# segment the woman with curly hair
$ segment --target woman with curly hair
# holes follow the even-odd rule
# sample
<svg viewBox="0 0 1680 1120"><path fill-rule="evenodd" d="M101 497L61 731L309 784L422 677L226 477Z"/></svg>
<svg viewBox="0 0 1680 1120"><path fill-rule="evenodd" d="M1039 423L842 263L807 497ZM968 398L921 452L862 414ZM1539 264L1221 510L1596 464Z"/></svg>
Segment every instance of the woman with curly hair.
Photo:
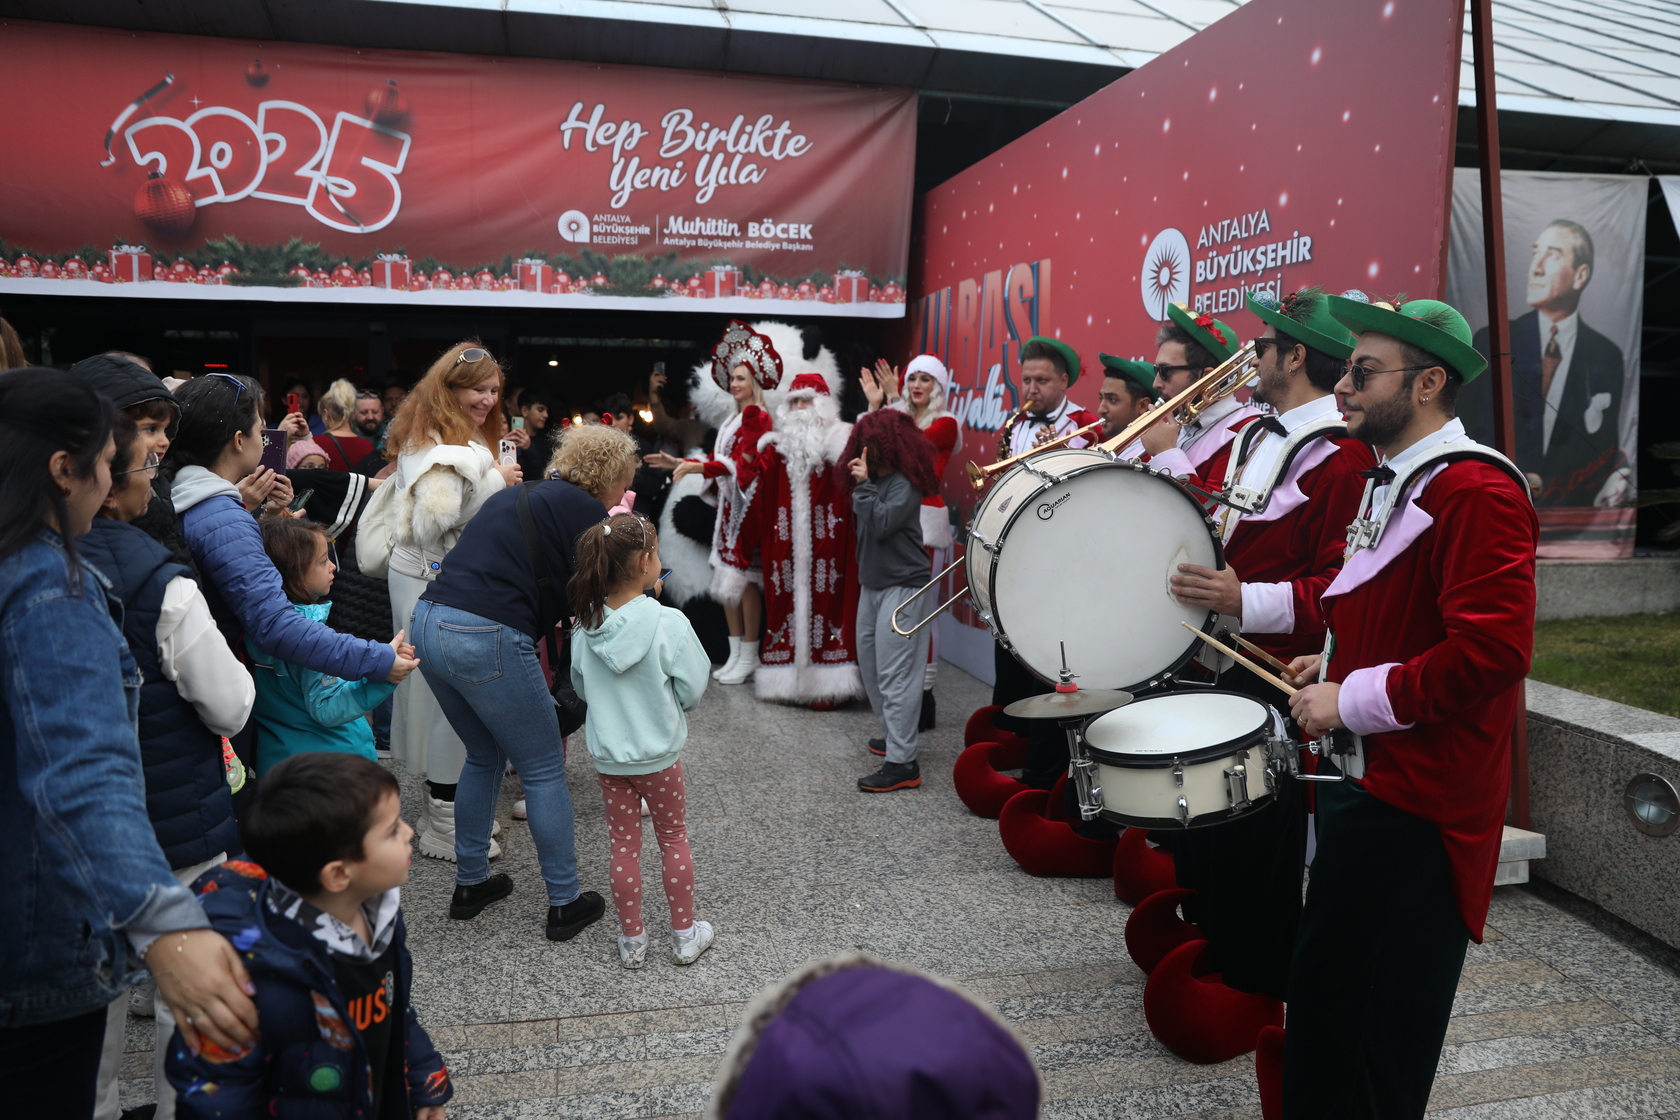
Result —
<svg viewBox="0 0 1680 1120"><path fill-rule="evenodd" d="M510 876L489 871L494 813L504 770L511 761L524 785L524 808L547 892L547 938L567 941L603 915L606 903L599 893L581 890L575 849L573 807L564 772L563 742L537 648L548 645L552 665L559 647L550 643L556 627L574 614L566 596L580 534L607 517L607 506L619 502L638 461L632 438L610 427L569 428L549 466L562 477L510 486L486 499L414 609L413 634L426 682L467 751L453 806L456 884L449 917L468 920L513 890Z"/></svg>
<svg viewBox="0 0 1680 1120"><path fill-rule="evenodd" d="M886 406L908 413L932 446L935 480L942 480L950 459L962 440L958 421L946 410L951 377L943 362L932 354L922 354L910 360L904 371L901 394L899 370L880 358L874 370L861 369L860 382L872 412ZM930 558L930 574L940 573L950 564L953 541L949 513L941 493L937 490L922 499L921 519L923 544ZM929 628L930 650L924 675L920 729L934 728L936 711L933 691L939 659L938 626Z"/></svg>
<svg viewBox="0 0 1680 1120"><path fill-rule="evenodd" d="M462 535L464 528L492 495L523 480L518 465L498 465L495 450L505 431L499 400L505 377L501 365L477 340L467 340L446 350L403 402L388 434L387 451L397 466L387 485L397 487L390 509L392 547L388 572L394 630L408 629L416 604L441 571L443 561ZM414 773L424 775L429 793L415 845L424 856L453 861L456 857L454 805L457 785L468 752L437 703L427 678L416 673L395 693L391 738L394 753ZM499 846L491 842L492 856L500 854Z"/></svg>
<svg viewBox="0 0 1680 1120"><path fill-rule="evenodd" d="M843 453L851 484L850 499L857 542L860 591L856 626L859 667L873 712L883 726L886 760L879 770L857 781L862 792L884 792L921 785L917 758L921 687L929 641L926 628L907 640L892 630L891 616L927 582L927 557L922 545L921 510L923 497L938 490L931 446L907 413L887 408L860 416Z"/></svg>

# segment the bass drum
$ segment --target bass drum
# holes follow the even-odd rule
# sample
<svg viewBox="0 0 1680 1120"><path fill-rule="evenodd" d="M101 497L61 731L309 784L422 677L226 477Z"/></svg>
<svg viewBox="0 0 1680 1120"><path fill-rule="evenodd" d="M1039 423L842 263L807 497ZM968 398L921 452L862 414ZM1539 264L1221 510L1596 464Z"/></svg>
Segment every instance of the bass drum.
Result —
<svg viewBox="0 0 1680 1120"><path fill-rule="evenodd" d="M1043 681L1055 683L1065 660L1080 687L1136 691L1161 684L1193 657L1202 642L1179 624L1183 622L1208 632L1215 613L1178 603L1168 582L1181 562L1223 568L1223 553L1215 524L1188 490L1172 478L1133 461L1120 462L1097 449L1060 449L1040 454L1002 475L976 508L964 559L969 590L977 611L1019 661Z"/></svg>

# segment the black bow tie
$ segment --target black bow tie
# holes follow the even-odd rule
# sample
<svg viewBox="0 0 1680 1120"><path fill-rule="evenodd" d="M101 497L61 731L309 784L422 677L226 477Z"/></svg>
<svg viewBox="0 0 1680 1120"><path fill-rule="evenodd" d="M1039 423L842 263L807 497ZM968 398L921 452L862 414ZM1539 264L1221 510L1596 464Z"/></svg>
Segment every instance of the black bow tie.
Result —
<svg viewBox="0 0 1680 1120"><path fill-rule="evenodd" d="M1392 482L1396 476L1396 472L1388 467L1380 465L1362 472L1362 477L1374 480L1380 485Z"/></svg>
<svg viewBox="0 0 1680 1120"><path fill-rule="evenodd" d="M1039 412L1029 411L1027 415L1028 420L1035 423L1046 424L1051 422L1052 411Z"/></svg>
<svg viewBox="0 0 1680 1120"><path fill-rule="evenodd" d="M1287 437L1290 433L1277 416L1265 415L1252 422L1259 428L1276 434L1280 436Z"/></svg>

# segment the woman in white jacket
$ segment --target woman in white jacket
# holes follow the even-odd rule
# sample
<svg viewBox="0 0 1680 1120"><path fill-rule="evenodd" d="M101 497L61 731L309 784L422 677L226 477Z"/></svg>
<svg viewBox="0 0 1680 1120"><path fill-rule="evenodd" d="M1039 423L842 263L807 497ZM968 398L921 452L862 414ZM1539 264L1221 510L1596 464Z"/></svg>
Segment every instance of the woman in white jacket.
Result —
<svg viewBox="0 0 1680 1120"><path fill-rule="evenodd" d="M523 479L518 465L498 465L495 450L504 434L504 419L499 400L504 380L502 367L479 342L471 339L451 347L432 366L403 403L388 434L388 453L396 458L396 469L388 484L397 487L390 514L392 548L388 572L394 629L408 629L416 602L439 572L442 561L488 496ZM455 861L454 798L466 752L421 674L412 674L395 693L392 727L392 753L427 781L428 793L425 816L417 832L417 850L432 858ZM491 840L491 857L501 854L498 844Z"/></svg>

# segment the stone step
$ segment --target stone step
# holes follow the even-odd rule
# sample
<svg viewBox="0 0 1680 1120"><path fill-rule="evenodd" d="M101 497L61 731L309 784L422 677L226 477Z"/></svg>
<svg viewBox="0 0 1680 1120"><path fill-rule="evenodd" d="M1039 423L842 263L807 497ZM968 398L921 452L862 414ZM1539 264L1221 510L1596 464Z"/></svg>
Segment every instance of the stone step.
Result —
<svg viewBox="0 0 1680 1120"><path fill-rule="evenodd" d="M1499 862L1496 873L1495 886L1512 885L1529 882L1529 861L1546 858L1546 839L1544 835L1506 825L1504 829Z"/></svg>

